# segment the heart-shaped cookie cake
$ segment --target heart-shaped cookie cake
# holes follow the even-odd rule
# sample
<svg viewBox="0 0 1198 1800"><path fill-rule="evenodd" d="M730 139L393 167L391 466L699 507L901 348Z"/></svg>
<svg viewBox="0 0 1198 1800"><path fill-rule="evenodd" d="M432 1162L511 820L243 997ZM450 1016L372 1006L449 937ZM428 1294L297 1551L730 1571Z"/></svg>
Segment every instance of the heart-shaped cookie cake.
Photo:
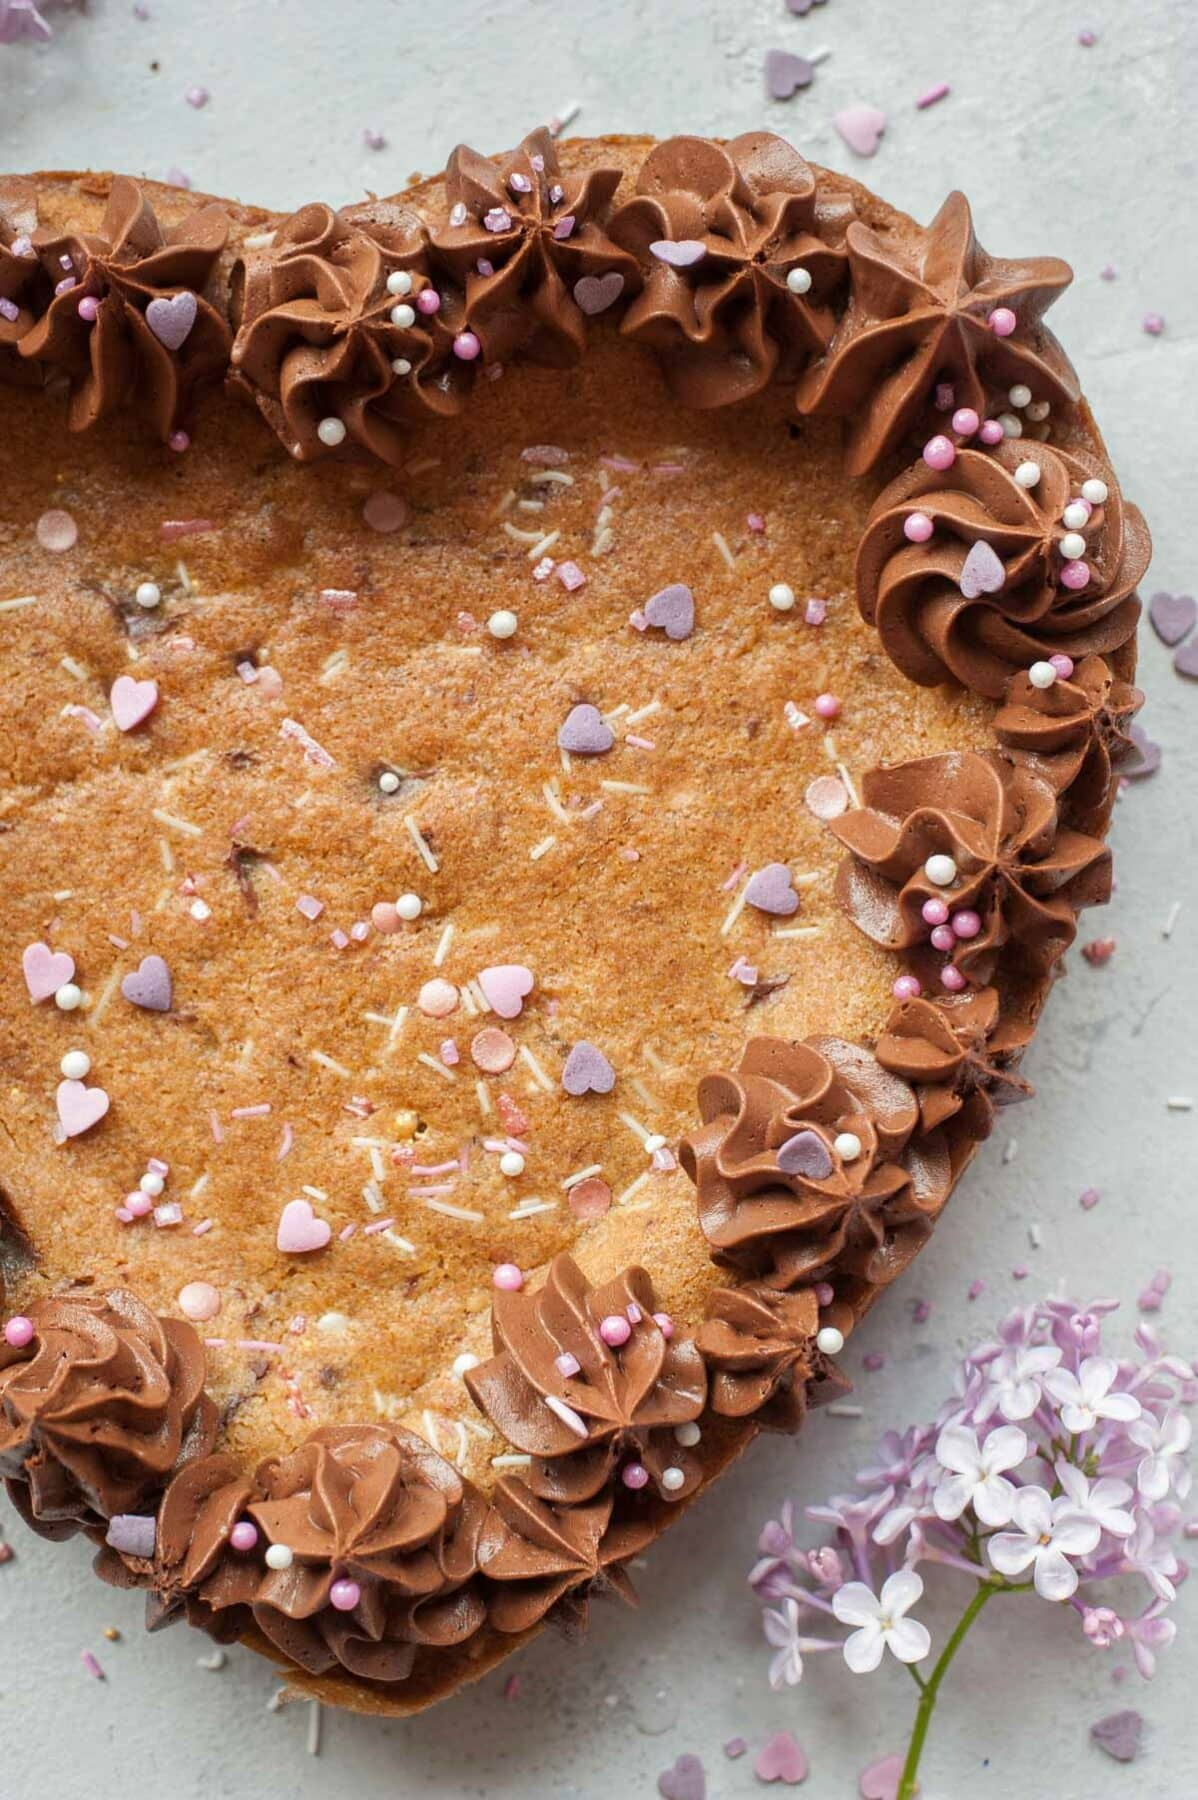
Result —
<svg viewBox="0 0 1198 1800"><path fill-rule="evenodd" d="M1027 1094L1017 1066L1081 907L1108 895L1107 827L1129 720L1145 527L1119 490L1067 359L1041 318L1070 275L1059 261L989 256L956 194L925 229L771 135L556 143L542 130L502 158L455 150L444 176L390 199L279 215L113 176L46 175L0 181L0 666L6 695L0 849L8 947L0 964L0 1474L34 1530L91 1537L104 1578L147 1589L151 1624L179 1617L275 1656L307 1692L356 1708L410 1712L481 1673L545 1621L578 1622L593 1591L630 1592L627 1566L763 1426L797 1427L807 1404L844 1387L832 1361L855 1322L922 1246L997 1105Z"/></svg>

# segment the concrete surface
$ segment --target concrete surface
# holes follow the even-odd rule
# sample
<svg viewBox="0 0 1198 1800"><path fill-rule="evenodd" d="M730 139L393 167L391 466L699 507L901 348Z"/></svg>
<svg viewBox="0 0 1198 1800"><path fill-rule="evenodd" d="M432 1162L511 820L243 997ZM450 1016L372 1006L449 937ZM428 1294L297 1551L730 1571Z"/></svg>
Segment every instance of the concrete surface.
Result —
<svg viewBox="0 0 1198 1800"><path fill-rule="evenodd" d="M860 1766L906 1740L913 1691L898 1669L858 1682L828 1660L792 1695L769 1693L755 1609L743 1586L757 1525L788 1492L815 1503L862 1463L877 1432L916 1417L939 1396L953 1355L1017 1298L1066 1280L1081 1299L1116 1291L1129 1302L1159 1264L1176 1276L1161 1319L1179 1350L1198 1351L1193 1212L1198 1113L1167 1113L1165 1094L1198 1093L1193 1014L1198 913L1193 887L1198 697L1150 636L1142 653L1148 727L1165 751L1164 772L1128 795L1117 817L1118 897L1082 931L1117 936L1115 959L1099 971L1075 959L1028 1063L1039 1098L1014 1114L963 1186L929 1253L851 1345L864 1419L816 1418L799 1443L764 1442L650 1559L639 1616L599 1607L584 1649L545 1640L521 1661L522 1697L502 1699L503 1677L406 1726L326 1716L321 1757L306 1755L307 1708L265 1711L275 1685L265 1665L239 1652L219 1674L196 1666L206 1644L181 1628L151 1640L139 1632L140 1601L94 1583L82 1547L44 1547L13 1524L17 1560L0 1571L0 1795L127 1800L162 1789L180 1800L274 1800L274 1796L647 1796L681 1750L704 1757L712 1800L757 1792L749 1761L726 1762L721 1741L791 1726L809 1750L815 1797L853 1795ZM835 0L795 19L780 0L344 0L172 5L154 0L143 23L125 0L96 0L43 50L0 49L0 168L106 166L161 176L175 163L213 191L279 205L395 188L411 170L436 168L459 137L494 150L577 99L577 131L732 132L769 124L819 160L848 159L829 122L838 106L865 99L889 111L891 124L875 161L850 165L895 202L926 218L954 182L971 192L983 241L999 252L1056 251L1073 261L1078 279L1053 316L1080 369L1126 488L1147 510L1158 545L1150 586L1193 587L1195 320L1193 77L1198 66L1198 11L1186 0L971 0ZM1112 1657L1083 1649L1067 1618L1026 1600L963 1652L924 1767L927 1800L983 1796L1182 1796L1198 1789L1193 1640L1183 1635L1152 1686L1111 1684ZM831 50L812 87L785 106L763 100L762 59L769 47ZM1087 1745L1089 1723L1125 1703L1147 1714L1147 1754L1122 1769ZM938 107L917 113L914 98L941 79L954 90ZM79 1652L97 1650L109 1679L88 1680ZM910 1321L914 1294L935 1302L925 1327ZM1167 316L1164 337L1141 332L1146 310ZM1174 899L1185 901L1170 941L1160 930ZM202 111L182 99L197 82L212 90ZM363 148L363 126L386 133L384 152ZM886 1351L883 1371L860 1373L868 1350ZM1093 1184L1103 1199L1083 1214L1076 1196Z"/></svg>

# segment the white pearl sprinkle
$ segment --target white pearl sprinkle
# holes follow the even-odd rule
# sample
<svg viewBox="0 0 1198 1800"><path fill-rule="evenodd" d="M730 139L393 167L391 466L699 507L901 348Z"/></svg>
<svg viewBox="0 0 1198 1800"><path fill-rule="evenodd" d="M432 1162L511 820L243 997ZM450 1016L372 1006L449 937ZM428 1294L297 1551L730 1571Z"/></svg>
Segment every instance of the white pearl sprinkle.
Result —
<svg viewBox="0 0 1198 1800"><path fill-rule="evenodd" d="M388 276L386 285L388 293L397 297L407 295L411 293L413 285L412 276L406 271L398 270L393 272Z"/></svg>
<svg viewBox="0 0 1198 1800"><path fill-rule="evenodd" d="M1051 663L1047 661L1037 661L1031 665L1028 671L1028 678L1032 686L1041 690L1046 690L1052 687L1057 679L1057 672Z"/></svg>
<svg viewBox="0 0 1198 1800"><path fill-rule="evenodd" d="M523 1155L515 1151L508 1151L501 1155L499 1162L499 1170L505 1177L514 1178L523 1174L526 1164Z"/></svg>
<svg viewBox="0 0 1198 1800"><path fill-rule="evenodd" d="M770 587L768 595L769 603L774 609L783 612L791 610L795 604L795 595L793 590L787 583L776 583Z"/></svg>
<svg viewBox="0 0 1198 1800"><path fill-rule="evenodd" d="M1026 384L1016 384L1009 389L1008 396L1009 402L1014 407L1022 409L1027 407L1032 399L1031 389Z"/></svg>
<svg viewBox="0 0 1198 1800"><path fill-rule="evenodd" d="M401 785L400 777L394 771L386 770L379 775L378 784L379 790L386 794L392 794L398 791Z"/></svg>
<svg viewBox="0 0 1198 1800"><path fill-rule="evenodd" d="M138 1184L140 1191L152 1197L157 1198L163 1193L165 1184L162 1176L152 1171L148 1171L140 1177Z"/></svg>
<svg viewBox="0 0 1198 1800"><path fill-rule="evenodd" d="M802 267L796 267L789 271L786 278L786 284L788 289L792 294L803 295L810 291L813 281L810 271Z"/></svg>
<svg viewBox="0 0 1198 1800"><path fill-rule="evenodd" d="M1068 532L1060 539L1058 547L1061 555L1068 560L1077 560L1084 556L1086 549L1086 540L1079 532Z"/></svg>
<svg viewBox="0 0 1198 1800"><path fill-rule="evenodd" d="M161 591L157 584L151 581L146 581L139 584L135 591L135 600L138 606L146 610L153 610L161 603Z"/></svg>
<svg viewBox="0 0 1198 1800"><path fill-rule="evenodd" d="M1109 490L1105 482L1097 478L1092 478L1085 481L1082 486L1082 497L1095 506L1104 504L1108 498Z"/></svg>
<svg viewBox="0 0 1198 1800"><path fill-rule="evenodd" d="M1041 478L1041 470L1038 463L1030 459L1019 464L1014 473L1014 479L1018 486L1029 489L1036 486Z"/></svg>
<svg viewBox="0 0 1198 1800"><path fill-rule="evenodd" d="M396 902L396 909L402 920L413 921L420 917L423 909L423 903L419 896L413 893L407 893L400 896Z"/></svg>
<svg viewBox="0 0 1198 1800"><path fill-rule="evenodd" d="M860 1157L862 1150L862 1144L860 1138L854 1133L845 1131L837 1134L833 1142L833 1147L839 1157L844 1161L853 1161Z"/></svg>
<svg viewBox="0 0 1198 1800"><path fill-rule="evenodd" d="M283 1571L291 1568L294 1560L294 1554L291 1548L282 1544L271 1544L265 1552L265 1562L272 1570Z"/></svg>
<svg viewBox="0 0 1198 1800"><path fill-rule="evenodd" d="M518 618L514 612L507 610L501 610L492 614L488 620L488 630L493 637L502 640L508 639L515 635L518 628Z"/></svg>
<svg viewBox="0 0 1198 1800"><path fill-rule="evenodd" d="M334 448L344 442L347 433L345 423L339 418L332 416L323 419L318 423L317 434L320 442L327 447Z"/></svg>
<svg viewBox="0 0 1198 1800"><path fill-rule="evenodd" d="M391 323L398 328L407 329L414 325L416 317L415 309L404 301L392 308L390 315Z"/></svg>
<svg viewBox="0 0 1198 1800"><path fill-rule="evenodd" d="M458 1356L452 1364L452 1373L460 1378L480 1365L480 1358L472 1353L466 1352Z"/></svg>
<svg viewBox="0 0 1198 1800"><path fill-rule="evenodd" d="M663 1134L650 1134L644 1141L644 1148L647 1153L652 1154L666 1146L667 1140Z"/></svg>
<svg viewBox="0 0 1198 1800"><path fill-rule="evenodd" d="M998 422L1002 428L1005 438L1017 438L1023 435L1023 423L1014 413L1004 412L998 416Z"/></svg>
<svg viewBox="0 0 1198 1800"><path fill-rule="evenodd" d="M668 1492L677 1492L685 1485L686 1477L682 1469L675 1467L669 1467L663 1471L661 1478L661 1487Z"/></svg>
<svg viewBox="0 0 1198 1800"><path fill-rule="evenodd" d="M76 1010L81 1004L83 996L81 988L73 982L64 984L55 993L55 1003L59 1010L66 1011Z"/></svg>
<svg viewBox="0 0 1198 1800"><path fill-rule="evenodd" d="M1048 401L1030 403L1025 409L1027 417L1032 422L1039 423L1048 418L1052 407Z"/></svg>
<svg viewBox="0 0 1198 1800"><path fill-rule="evenodd" d="M692 1421L681 1423L675 1428L673 1433L676 1443L685 1448L691 1448L698 1444L701 1438L701 1431L699 1425Z"/></svg>
<svg viewBox="0 0 1198 1800"><path fill-rule="evenodd" d="M943 853L936 853L929 857L924 866L924 873L928 881L936 886L947 887L957 878L957 865L952 857Z"/></svg>
<svg viewBox="0 0 1198 1800"><path fill-rule="evenodd" d="M830 1326L825 1326L818 1331L816 1339L817 1348L823 1353L829 1355L838 1354L844 1347L845 1340L842 1332L837 1328Z"/></svg>
<svg viewBox="0 0 1198 1800"><path fill-rule="evenodd" d="M409 359L402 357L398 357L392 360L391 366L394 373L401 376L405 376L411 373L412 368L412 364Z"/></svg>
<svg viewBox="0 0 1198 1800"><path fill-rule="evenodd" d="M1062 522L1068 530L1081 530L1088 522L1090 515L1090 507L1083 502L1075 501L1068 504L1065 508L1062 515Z"/></svg>
<svg viewBox="0 0 1198 1800"><path fill-rule="evenodd" d="M349 1323L348 1317L344 1314L336 1311L330 1311L320 1316L316 1322L316 1329L322 1333L333 1336L341 1336L346 1333Z"/></svg>
<svg viewBox="0 0 1198 1800"><path fill-rule="evenodd" d="M63 1056L60 1063L60 1070L64 1078L71 1080L84 1080L91 1070L91 1059L86 1052L79 1050L71 1050Z"/></svg>

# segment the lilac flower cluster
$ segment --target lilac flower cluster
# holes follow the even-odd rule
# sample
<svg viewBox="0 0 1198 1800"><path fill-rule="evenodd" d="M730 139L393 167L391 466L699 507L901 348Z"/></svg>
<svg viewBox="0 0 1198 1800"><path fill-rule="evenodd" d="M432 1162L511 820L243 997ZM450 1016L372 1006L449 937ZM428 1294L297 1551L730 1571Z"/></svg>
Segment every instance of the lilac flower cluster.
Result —
<svg viewBox="0 0 1198 1800"><path fill-rule="evenodd" d="M1176 1634L1168 1609L1187 1571L1173 1548L1184 1527L1181 1504L1190 1492L1191 1425L1182 1408L1198 1398L1194 1367L1164 1351L1153 1327L1141 1322L1131 1358L1103 1353L1103 1320L1119 1303L1104 1300L1085 1307L1055 1298L1010 1314L994 1340L977 1346L961 1363L952 1393L932 1423L884 1435L876 1463L858 1474L859 1491L807 1509L807 1517L833 1529L834 1541L809 1550L798 1547L790 1505L764 1527L750 1581L762 1603L773 1687L799 1682L806 1655L837 1649L855 1674L876 1669L887 1649L904 1664L922 1663L931 1650L930 1633L908 1614L924 1591L918 1567L936 1563L965 1574L977 1585L966 1616L922 1690L935 1687L963 1632L992 1593L1026 1591L1073 1608L1086 1643L1101 1649L1125 1642L1145 1679ZM833 1621L853 1628L847 1637L828 1635Z"/></svg>

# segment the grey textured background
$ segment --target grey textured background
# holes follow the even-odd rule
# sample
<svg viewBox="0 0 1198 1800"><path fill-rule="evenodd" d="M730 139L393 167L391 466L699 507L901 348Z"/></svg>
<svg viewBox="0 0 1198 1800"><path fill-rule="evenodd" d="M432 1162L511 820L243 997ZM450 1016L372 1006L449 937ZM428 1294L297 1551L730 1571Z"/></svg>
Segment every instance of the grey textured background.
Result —
<svg viewBox="0 0 1198 1800"><path fill-rule="evenodd" d="M730 133L768 124L817 159L849 166L899 205L926 219L955 182L970 191L982 240L998 253L1060 252L1078 277L1052 316L1079 366L1126 490L1146 508L1158 545L1150 586L1193 587L1195 314L1193 78L1198 70L1198 7L1172 0L832 0L798 20L777 0L402 0L150 2L151 20L135 21L128 0L93 0L87 17L67 17L47 50L0 49L0 169L107 166L160 177L177 164L209 190L277 206L396 188L412 170L437 168L457 138L497 150L574 99L583 105L575 130ZM712 1800L759 1792L748 1761L726 1762L721 1741L791 1726L811 1755L810 1795L854 1795L860 1766L905 1741L914 1692L898 1668L858 1682L826 1659L794 1695L769 1693L755 1609L742 1585L758 1524L789 1493L814 1503L865 1461L874 1436L935 1404L956 1354L1017 1299L1067 1280L1079 1298L1134 1294L1160 1264L1176 1275L1161 1320L1177 1349L1197 1352L1192 1218L1198 1113L1167 1113L1165 1095L1198 1091L1193 1014L1198 910L1193 890L1197 696L1150 637L1142 654L1148 728L1165 750L1164 772L1127 795L1117 817L1118 896L1081 934L1117 936L1114 961L1095 971L1076 957L1028 1062L1039 1098L1013 1114L961 1189L930 1251L850 1347L864 1419L815 1418L798 1445L765 1441L650 1558L639 1616L596 1607L588 1645L568 1652L548 1638L521 1659L522 1697L502 1699L504 1672L425 1719L402 1725L326 1716L321 1759L306 1755L306 1707L266 1712L275 1684L265 1664L239 1652L219 1674L196 1667L205 1643L182 1628L149 1640L139 1630L140 1601L94 1583L83 1547L47 1548L12 1524L18 1559L0 1572L0 1794L124 1800L163 1788L182 1800L340 1795L651 1796L657 1774L685 1749L704 1757ZM961 1655L925 1766L926 1796L1182 1796L1198 1788L1193 1641L1183 1635L1152 1686L1110 1680L1115 1657L1085 1650L1070 1617L1026 1598L989 1622ZM1148 1720L1145 1757L1123 1770L1087 1745L1090 1721L1119 1705L1139 1704ZM785 106L764 101L761 68L769 47L831 50L812 87ZM890 113L890 127L872 164L850 159L829 122L838 107L866 99ZM913 100L940 79L953 83L951 98L921 114ZM109 1679L92 1682L79 1663L84 1646L99 1652ZM1163 338L1141 332L1147 309L1167 316ZM925 1327L910 1320L916 1293L934 1301ZM196 82L213 94L202 112L182 100ZM1185 900L1171 941L1160 930L1173 900ZM362 147L365 125L387 134L383 153ZM1102 1203L1083 1214L1076 1196L1093 1184ZM882 1372L860 1371L869 1349L887 1354Z"/></svg>

